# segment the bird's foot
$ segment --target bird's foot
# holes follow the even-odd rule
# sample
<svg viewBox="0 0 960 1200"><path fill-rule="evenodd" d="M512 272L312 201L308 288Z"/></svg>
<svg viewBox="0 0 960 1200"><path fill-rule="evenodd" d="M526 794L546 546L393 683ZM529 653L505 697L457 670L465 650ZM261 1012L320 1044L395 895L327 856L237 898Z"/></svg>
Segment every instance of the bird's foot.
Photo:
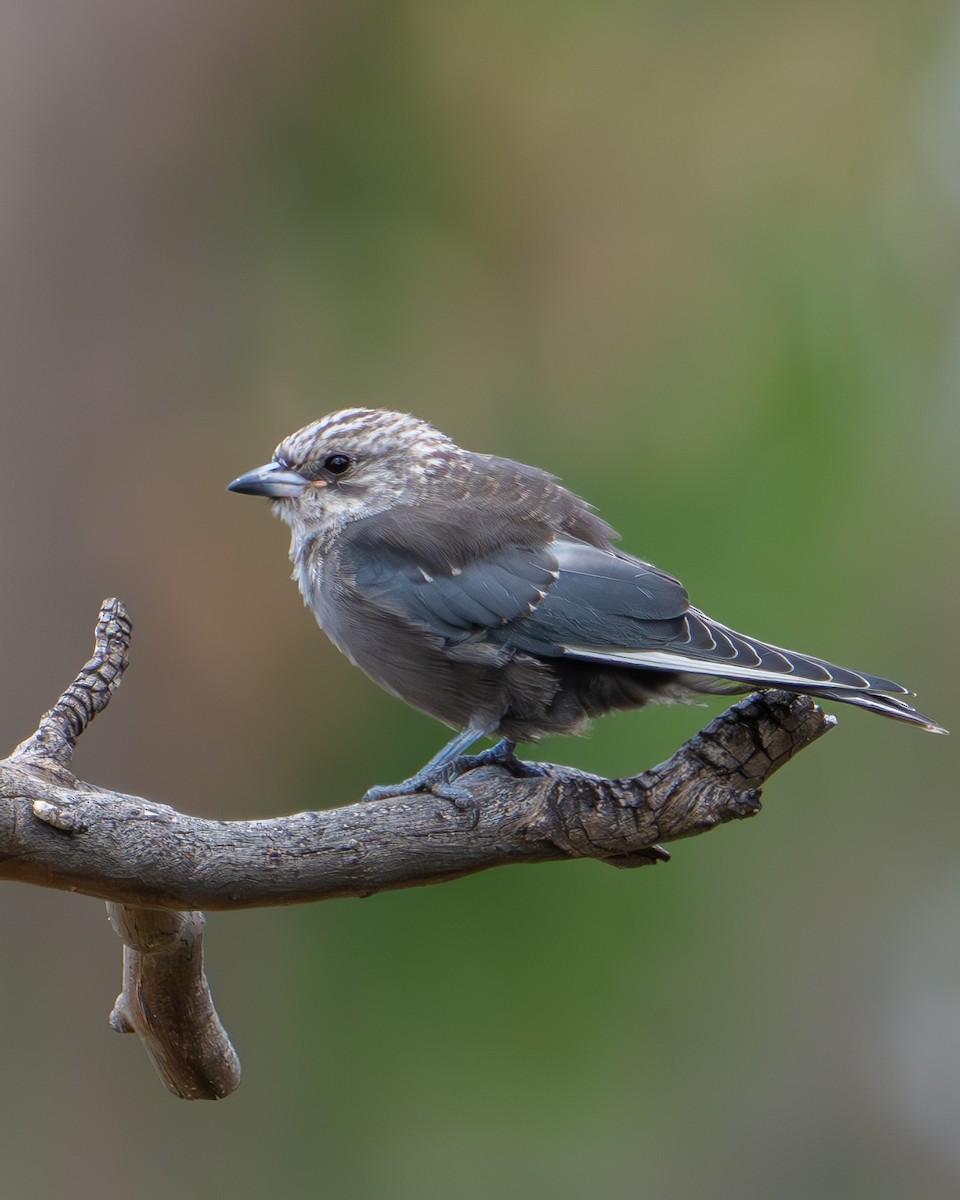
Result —
<svg viewBox="0 0 960 1200"><path fill-rule="evenodd" d="M461 755L450 761L433 761L416 774L398 784L374 786L362 798L362 802L373 802L390 798L427 793L450 802L460 811L471 814L473 829L480 823L480 808L471 790L457 781L463 775L480 767L492 765L502 767L518 778L541 776L545 772L540 766L521 761L515 755L515 743L504 739L489 749L477 755Z"/></svg>
<svg viewBox="0 0 960 1200"><path fill-rule="evenodd" d="M362 802L378 801L390 797L415 795L420 792L430 792L464 806L470 790L455 783L458 778L480 767L497 766L504 768L517 778L540 777L547 773L541 765L520 760L515 753L515 743L503 738L495 745L476 755L460 755L451 762L430 764L406 780L396 784L374 786L362 796Z"/></svg>
<svg viewBox="0 0 960 1200"><path fill-rule="evenodd" d="M503 739L495 745L475 755L461 755L456 762L457 775L461 775L483 766L501 766L517 778L532 778L544 776L545 771L540 765L520 760L515 753L516 743Z"/></svg>
<svg viewBox="0 0 960 1200"><path fill-rule="evenodd" d="M538 765L525 762L515 756L515 743L503 739L494 746L476 755L461 755L449 763L431 764L401 783L375 786L369 789L362 798L362 802L373 802L393 797L409 796L424 792L449 801L458 809L472 814L474 827L479 823L479 807L470 789L457 782L460 777L482 766L500 766L519 778L541 776L544 772Z"/></svg>
<svg viewBox="0 0 960 1200"><path fill-rule="evenodd" d="M431 791L433 783L440 781L440 773L423 771L399 783L388 785L379 785L369 788L360 801L364 803L374 802L389 798L414 795L420 792Z"/></svg>
<svg viewBox="0 0 960 1200"><path fill-rule="evenodd" d="M471 813L473 828L478 825L480 812L479 805L469 789L454 782L461 773L459 767L460 759L440 767L426 768L401 783L389 785L380 785L370 788L362 798L362 802L372 802L394 797L428 793L438 798L450 801L458 810Z"/></svg>
<svg viewBox="0 0 960 1200"><path fill-rule="evenodd" d="M404 781L395 784L374 786L367 791L362 798L362 802L371 802L393 797L408 796L423 792L427 792L457 802L459 806L466 806L466 802L470 797L469 789L456 785L455 780L461 773L458 760L452 763L430 769L426 768Z"/></svg>

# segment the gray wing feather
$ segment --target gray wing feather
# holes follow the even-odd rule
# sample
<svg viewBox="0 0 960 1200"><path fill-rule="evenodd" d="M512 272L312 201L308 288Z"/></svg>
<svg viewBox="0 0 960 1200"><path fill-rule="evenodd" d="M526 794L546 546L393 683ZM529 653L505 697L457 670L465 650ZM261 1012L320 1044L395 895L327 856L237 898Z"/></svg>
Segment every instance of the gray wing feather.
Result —
<svg viewBox="0 0 960 1200"><path fill-rule="evenodd" d="M683 616L690 608L686 591L677 580L649 564L613 549L605 550L587 544L560 539L551 545L558 565L558 578L534 611L498 634L532 653L563 655L570 643L602 649L614 646L660 646L683 634Z"/></svg>
<svg viewBox="0 0 960 1200"><path fill-rule="evenodd" d="M559 655L563 639L573 635L595 640L598 645L609 645L617 635L659 643L673 633L675 619L688 610L688 597L680 582L642 561L584 543L560 539L541 548L508 544L491 547L462 566L431 564L430 570L421 565L422 557L392 545L368 543L352 556L357 587L361 593L411 620L451 639L486 630L495 644L529 648Z"/></svg>
<svg viewBox="0 0 960 1200"><path fill-rule="evenodd" d="M469 522L472 543L457 557L458 524L449 512L420 510L415 521L404 522L398 512L355 523L340 552L339 566L352 576L360 597L453 644L478 637L501 650L519 650L542 657L565 657L643 669L704 675L761 684L910 693L889 679L856 672L740 634L691 607L686 590L677 580L648 563L614 549L563 536L551 538L542 525L510 526L504 519ZM548 535L513 539L522 530Z"/></svg>
<svg viewBox="0 0 960 1200"><path fill-rule="evenodd" d="M707 675L757 683L789 684L910 694L908 690L891 680L854 671L738 633L689 606L685 589L675 580L646 563L626 555L576 543L555 543L560 572L556 583L533 613L502 632L528 652L665 671Z"/></svg>
<svg viewBox="0 0 960 1200"><path fill-rule="evenodd" d="M494 549L460 567L451 564L441 568L431 563L432 571L420 565L416 558L393 547L368 545L352 555L353 576L361 596L379 604L408 621L446 639L455 640L479 631L496 629L530 611L540 601L546 589L554 582L556 563L547 552L527 547L507 546Z"/></svg>

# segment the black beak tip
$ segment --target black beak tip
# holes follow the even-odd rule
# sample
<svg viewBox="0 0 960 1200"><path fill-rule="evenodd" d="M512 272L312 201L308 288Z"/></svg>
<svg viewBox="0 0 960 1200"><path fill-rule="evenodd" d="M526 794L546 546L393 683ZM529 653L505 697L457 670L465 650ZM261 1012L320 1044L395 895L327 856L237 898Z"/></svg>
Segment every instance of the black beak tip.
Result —
<svg viewBox="0 0 960 1200"><path fill-rule="evenodd" d="M239 477L227 485L226 491L242 494L249 494L253 495L260 494L256 485L251 481L243 477Z"/></svg>

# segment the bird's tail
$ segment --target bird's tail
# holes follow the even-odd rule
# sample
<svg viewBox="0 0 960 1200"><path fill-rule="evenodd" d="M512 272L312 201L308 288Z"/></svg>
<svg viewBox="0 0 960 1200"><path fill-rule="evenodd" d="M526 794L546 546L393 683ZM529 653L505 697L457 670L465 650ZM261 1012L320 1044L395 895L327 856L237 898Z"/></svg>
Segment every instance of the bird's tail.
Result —
<svg viewBox="0 0 960 1200"><path fill-rule="evenodd" d="M708 676L691 674L683 675L683 683L694 691L712 695L739 695L751 690L783 690L811 696L819 700L836 701L865 709L934 733L946 735L949 731L914 708L903 699L877 691L866 691L840 687L818 687L788 680L757 676L753 680L726 683Z"/></svg>
<svg viewBox="0 0 960 1200"><path fill-rule="evenodd" d="M732 694L754 689L782 689L855 706L943 735L949 731L913 708L903 697L912 695L909 689L890 679L852 670L815 657L782 648L739 633L692 608L684 616L681 636L656 646L592 649L568 646L567 652L584 658L678 673L682 684L699 693Z"/></svg>
<svg viewBox="0 0 960 1200"><path fill-rule="evenodd" d="M855 706L940 734L947 734L948 730L915 709L903 697L914 694L907 688L889 679L849 669L815 657L784 649L738 633L692 609L688 615L688 628L692 633L687 662L689 668L727 676L732 685L724 688L700 675L694 684L695 690L719 692L743 691L749 685L761 689L778 688ZM706 660L694 667L693 658Z"/></svg>
<svg viewBox="0 0 960 1200"><path fill-rule="evenodd" d="M805 688L805 693L820 699L843 702L858 707L910 724L918 726L930 732L946 735L949 731L918 711L905 701L897 697L877 692L866 692L838 688L817 690L813 688Z"/></svg>

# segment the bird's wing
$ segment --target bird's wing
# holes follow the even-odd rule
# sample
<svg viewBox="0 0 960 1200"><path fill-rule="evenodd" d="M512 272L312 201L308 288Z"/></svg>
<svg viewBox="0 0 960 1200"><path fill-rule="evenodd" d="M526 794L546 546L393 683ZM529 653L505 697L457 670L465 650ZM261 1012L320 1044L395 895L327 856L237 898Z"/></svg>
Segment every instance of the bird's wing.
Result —
<svg viewBox="0 0 960 1200"><path fill-rule="evenodd" d="M451 642L481 636L493 644L543 657L564 657L636 668L701 675L760 684L910 694L892 680L857 672L740 634L692 607L681 583L650 564L614 549L557 534L548 522L529 515L521 522L506 509L479 504L417 505L415 511L400 508L352 523L341 539L337 566L351 577L362 598L383 607L413 625Z"/></svg>
<svg viewBox="0 0 960 1200"><path fill-rule="evenodd" d="M484 514L467 505L418 505L415 510L399 508L351 523L341 537L336 554L338 570L346 573L362 598L439 637L453 641L502 626L531 612L557 578L557 563L546 545L550 535L534 523L525 523L513 538L505 520L484 520Z"/></svg>
<svg viewBox="0 0 960 1200"><path fill-rule="evenodd" d="M683 586L644 562L612 550L604 550L578 542L559 540L552 545L559 569L556 581L533 612L504 631L514 645L538 655L559 655L584 660L759 683L878 690L909 695L908 690L890 680L853 671L737 633L689 605Z"/></svg>

